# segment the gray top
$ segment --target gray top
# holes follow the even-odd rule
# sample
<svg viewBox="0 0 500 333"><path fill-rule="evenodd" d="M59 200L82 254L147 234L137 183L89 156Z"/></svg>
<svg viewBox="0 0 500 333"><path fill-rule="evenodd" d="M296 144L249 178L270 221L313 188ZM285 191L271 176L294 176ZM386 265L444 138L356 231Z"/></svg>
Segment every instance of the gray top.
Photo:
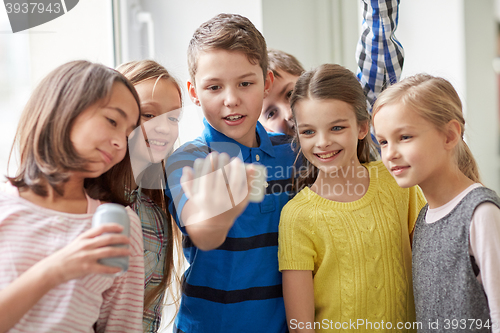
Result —
<svg viewBox="0 0 500 333"><path fill-rule="evenodd" d="M473 267L475 263L469 252L469 237L470 225L474 211L478 205L484 202L492 202L500 208L500 199L495 192L484 187L480 187L473 190L466 195L449 214L434 223L428 224L425 220L428 204L422 209L416 223L413 244L413 282L417 321L423 324L419 332L491 332L490 328L483 326L486 322L491 325L488 303L482 285L477 279ZM482 324L476 326L480 319ZM459 322L452 322L455 318ZM476 320L472 326L472 319Z"/></svg>

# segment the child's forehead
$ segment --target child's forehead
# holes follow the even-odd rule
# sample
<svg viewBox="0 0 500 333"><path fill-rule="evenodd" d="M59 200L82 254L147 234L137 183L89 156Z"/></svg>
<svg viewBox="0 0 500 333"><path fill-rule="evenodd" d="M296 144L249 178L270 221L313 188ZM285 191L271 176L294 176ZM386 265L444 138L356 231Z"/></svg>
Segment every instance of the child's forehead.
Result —
<svg viewBox="0 0 500 333"><path fill-rule="evenodd" d="M277 69L274 71L276 71L278 75L275 78L275 80L291 82L296 82L300 76L296 75L293 74L283 69Z"/></svg>
<svg viewBox="0 0 500 333"><path fill-rule="evenodd" d="M264 73L257 60L252 60L248 55L241 51L237 50L213 49L199 51L196 60L197 74L201 72L206 75L206 74L210 75L211 74L215 75L224 73L225 74L241 71L243 72L249 70L260 73Z"/></svg>

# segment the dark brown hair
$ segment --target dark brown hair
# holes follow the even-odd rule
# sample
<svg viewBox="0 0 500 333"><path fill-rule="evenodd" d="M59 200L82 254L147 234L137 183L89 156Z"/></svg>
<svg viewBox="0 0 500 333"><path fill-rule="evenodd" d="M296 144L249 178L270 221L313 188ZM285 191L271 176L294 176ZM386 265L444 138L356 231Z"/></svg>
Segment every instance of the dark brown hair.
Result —
<svg viewBox="0 0 500 333"><path fill-rule="evenodd" d="M249 19L237 14L225 14L223 13L216 16L201 25L194 33L190 41L187 52L188 60L188 68L192 83L195 83L195 76L197 72L197 63L200 52L206 52L212 50L218 50L235 51L243 53L252 64L257 64L261 67L265 78L267 74L268 62L266 43L264 38Z"/></svg>
<svg viewBox="0 0 500 333"><path fill-rule="evenodd" d="M299 76L305 71L301 63L292 55L280 50L272 49L268 49L268 58L269 68L273 73L275 77L282 77L277 71L282 71L290 74L295 76Z"/></svg>
<svg viewBox="0 0 500 333"><path fill-rule="evenodd" d="M175 294L172 287L172 283L176 280L180 286L180 270L182 257L179 255L182 251L181 244L181 236L180 232L168 211L168 206L169 200L162 189L142 189L141 191L151 199L156 205L162 209L166 216L166 223L165 227L168 235L166 240L167 244L166 253L164 257L164 272L163 277L159 285L154 289L144 295L144 311L146 311L164 292L168 290L178 310L178 305L179 295ZM156 83L161 79L169 80L174 83L178 91L180 100L182 101L182 96L180 87L177 81L170 74L165 67L152 60L143 60L139 61L133 61L120 65L117 69L135 85L151 79L156 80ZM162 175L165 176L165 170L164 161L162 161ZM177 260L174 260L174 252L177 252ZM163 184L167 184L164 178Z"/></svg>
<svg viewBox="0 0 500 333"><path fill-rule="evenodd" d="M300 155L300 143L298 139L298 125L295 117L297 105L300 101L311 99L322 100L333 99L342 101L352 106L353 112L355 113L358 125L365 123L370 125L370 115L367 110L366 98L364 94L361 86L354 73L347 69L339 65L333 64L323 64L316 68L302 74L297 81L292 95L290 101L292 112L294 116L295 126L295 135L294 140ZM297 191L304 187L312 185L316 179L318 174L318 169L305 158L303 164L302 171L298 180ZM372 161L371 152L375 150L374 144L369 133L362 140L358 140L357 151L357 157L361 163L366 163Z"/></svg>
<svg viewBox="0 0 500 333"><path fill-rule="evenodd" d="M418 74L407 78L383 91L377 99L373 107L373 117L383 106L398 104L416 113L434 125L440 131L444 131L444 127L452 120L457 120L461 128L461 139L456 148L456 161L460 171L470 179L476 182L480 182L479 172L477 164L468 146L463 139L465 127L465 121L462 111L462 104L459 96L451 83L444 78L436 77L426 74Z"/></svg>
<svg viewBox="0 0 500 333"><path fill-rule="evenodd" d="M63 195L63 184L68 181L72 172L79 171L87 171L85 165L89 162L77 153L70 139L70 134L76 118L89 107L97 103L107 103L109 99L114 83L119 82L125 85L134 97L140 109L139 100L135 89L129 81L120 73L103 65L84 61L73 61L60 66L48 74L35 89L23 111L18 126L15 139L11 151L11 157L15 146L19 145L20 159L20 167L15 177L7 177L9 181L21 191L31 189L36 195L47 196L47 186L51 186L58 194ZM105 173L96 178L85 179L84 185L89 196L95 199L127 205L128 201L125 194L125 187L130 178L127 166L128 162L128 150L125 158Z"/></svg>

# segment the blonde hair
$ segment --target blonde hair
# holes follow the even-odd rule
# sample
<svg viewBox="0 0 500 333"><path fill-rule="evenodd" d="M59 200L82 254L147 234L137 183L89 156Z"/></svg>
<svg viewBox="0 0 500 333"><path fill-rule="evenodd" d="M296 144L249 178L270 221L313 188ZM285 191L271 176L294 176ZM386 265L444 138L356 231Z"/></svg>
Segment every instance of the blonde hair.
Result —
<svg viewBox="0 0 500 333"><path fill-rule="evenodd" d="M292 55L280 50L272 49L268 49L268 58L269 68L273 73L275 77L282 77L277 71L282 71L290 74L295 76L299 76L305 71L301 63Z"/></svg>
<svg viewBox="0 0 500 333"><path fill-rule="evenodd" d="M463 139L465 126L465 122L462 111L462 104L458 94L450 82L443 78L433 76L426 74L418 74L407 78L396 84L388 88L380 94L373 107L373 116L383 107L387 105L400 104L408 110L415 112L422 117L434 125L438 130L443 132L445 127L450 121L455 120L459 122L461 130L461 139L456 148L456 162L460 171L470 179L475 182L480 182L480 179L477 164L469 148Z"/></svg>
<svg viewBox="0 0 500 333"><path fill-rule="evenodd" d="M58 194L63 195L63 186L69 179L72 172L79 171L86 171L85 166L88 162L77 153L70 139L70 134L76 118L89 107L97 103L105 104L110 97L114 83L119 82L125 85L133 96L140 110L139 98L134 87L122 74L108 67L86 61L74 61L62 65L55 69L46 76L35 89L24 109L19 122L14 143L11 150L11 157L15 147L19 145L20 159L20 167L15 177L8 177L9 181L21 191L31 189L36 195L47 196L47 186L51 186ZM99 177L90 179L85 179L84 186L89 196L97 200L119 203L125 205L129 203L125 195L125 188L130 177L126 167L128 160L128 148L125 158Z"/></svg>
<svg viewBox="0 0 500 333"><path fill-rule="evenodd" d="M217 15L200 26L194 33L189 44L187 53L189 74L193 83L195 83L195 76L197 72L197 62L200 52L206 52L212 50L218 50L235 51L243 53L252 64L257 64L261 67L265 78L267 74L268 62L266 42L262 35L249 19L237 14L227 14L223 13Z"/></svg>
<svg viewBox="0 0 500 333"><path fill-rule="evenodd" d="M343 101L351 106L355 114L358 126L365 123L369 126L371 118L367 110L366 98L362 88L354 73L347 69L339 65L333 64L323 64L316 68L302 74L297 81L290 100L290 103L295 123L295 135L294 139L300 152L300 143L298 139L298 126L296 122L296 107L298 102L309 99L323 100L332 99ZM357 157L361 163L366 163L372 160L371 152L376 150L370 134L368 133L362 140L358 140L357 151ZM303 162L307 169L300 175L299 184L297 190L313 184L318 174L318 169L307 160Z"/></svg>
<svg viewBox="0 0 500 333"><path fill-rule="evenodd" d="M158 286L144 295L144 312L167 291L172 297L172 299L176 306L176 312L178 311L180 295L176 294L173 286L174 280L180 286L180 268L182 265L182 258L179 254L182 252L181 243L181 236L180 232L168 211L168 206L169 200L162 189L142 189L142 192L148 196L154 203L162 209L166 216L167 223L165 226L168 235L166 240L167 244L166 253L164 257L164 272L162 280ZM181 89L176 79L170 74L166 68L155 61L151 60L142 60L125 63L117 67L117 70L130 80L134 86L150 79L156 79L155 86L161 78L173 82L179 94L179 97L182 102L182 94ZM164 161L162 161L163 176L165 174L165 168ZM165 179L162 184L166 184ZM175 314L172 319L175 318Z"/></svg>

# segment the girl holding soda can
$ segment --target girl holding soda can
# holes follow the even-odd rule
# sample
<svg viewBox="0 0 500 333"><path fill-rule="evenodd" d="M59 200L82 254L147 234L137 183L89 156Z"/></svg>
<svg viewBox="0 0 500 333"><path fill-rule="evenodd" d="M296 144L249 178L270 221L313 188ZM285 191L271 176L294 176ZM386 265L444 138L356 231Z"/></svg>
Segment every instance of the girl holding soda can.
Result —
<svg viewBox="0 0 500 333"><path fill-rule="evenodd" d="M120 235L124 228L117 224L107 224L92 229L92 216L100 204L106 202L128 205L125 189L130 177L127 171L127 137L138 124L140 107L136 90L124 76L112 69L85 61L74 61L56 68L37 86L24 110L19 123L15 142L18 146L20 155L20 167L15 177L8 177L8 182L0 185L0 301L0 332L105 332L110 331L137 332L142 330L142 314L143 298L143 246L139 218L130 208L126 209L130 224L130 237ZM123 268L107 266L99 263L100 258L129 256L129 268L126 273L116 276Z"/></svg>

